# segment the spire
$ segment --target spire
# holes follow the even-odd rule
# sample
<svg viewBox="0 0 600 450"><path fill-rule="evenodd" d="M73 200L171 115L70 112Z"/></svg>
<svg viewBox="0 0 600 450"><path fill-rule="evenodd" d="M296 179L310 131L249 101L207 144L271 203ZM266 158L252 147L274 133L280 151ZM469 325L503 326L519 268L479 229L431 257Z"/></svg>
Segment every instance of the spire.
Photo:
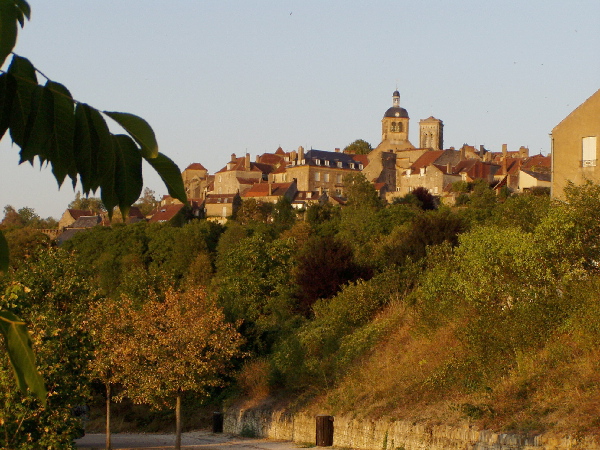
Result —
<svg viewBox="0 0 600 450"><path fill-rule="evenodd" d="M400 94L398 90L395 90L393 93L393 107L399 107L400 105Z"/></svg>

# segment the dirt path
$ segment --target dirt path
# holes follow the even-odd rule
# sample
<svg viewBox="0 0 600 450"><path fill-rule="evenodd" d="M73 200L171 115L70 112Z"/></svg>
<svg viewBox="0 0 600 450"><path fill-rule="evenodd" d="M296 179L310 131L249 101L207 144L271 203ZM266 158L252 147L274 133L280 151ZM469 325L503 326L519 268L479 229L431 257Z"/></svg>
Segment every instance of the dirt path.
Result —
<svg viewBox="0 0 600 450"><path fill-rule="evenodd" d="M188 449L241 450L288 450L311 446L309 445L302 445L287 441L276 441L261 439L244 438L223 433L216 434L206 431L195 431L182 434L182 448ZM111 435L113 449L142 449L163 450L174 448L175 435L171 434L137 434L120 433ZM103 449L105 442L105 434L86 434L83 438L76 440L77 448L82 450L93 449Z"/></svg>

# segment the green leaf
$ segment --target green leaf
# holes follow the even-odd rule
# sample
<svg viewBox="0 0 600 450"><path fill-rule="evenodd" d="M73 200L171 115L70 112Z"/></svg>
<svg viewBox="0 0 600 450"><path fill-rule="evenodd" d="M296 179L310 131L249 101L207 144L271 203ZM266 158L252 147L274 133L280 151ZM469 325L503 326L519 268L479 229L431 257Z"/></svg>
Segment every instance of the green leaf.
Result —
<svg viewBox="0 0 600 450"><path fill-rule="evenodd" d="M92 187L96 182L101 189L101 199L107 210L110 218L112 215L112 210L118 203L118 199L115 190L115 168L116 158L113 146L112 136L100 112L92 107L85 105L90 118L89 122L90 126L90 133L92 148L92 154L97 156L97 165L92 167L93 173L91 181Z"/></svg>
<svg viewBox="0 0 600 450"><path fill-rule="evenodd" d="M1 67L12 51L16 43L17 35L17 20L19 20L19 11L14 2L9 0L0 0L0 65Z"/></svg>
<svg viewBox="0 0 600 450"><path fill-rule="evenodd" d="M9 126L13 100L16 94L17 84L14 78L11 74L5 73L0 76L0 140L4 136Z"/></svg>
<svg viewBox="0 0 600 450"><path fill-rule="evenodd" d="M15 315L7 311L0 311L0 332L3 335L10 362L20 389L25 393L28 388L40 401L44 406L46 403L46 391L43 379L36 369L35 358L32 347L32 343L24 322L20 321Z"/></svg>
<svg viewBox="0 0 600 450"><path fill-rule="evenodd" d="M0 272L4 272L8 271L9 263L9 251L8 244L4 236L0 230Z"/></svg>
<svg viewBox="0 0 600 450"><path fill-rule="evenodd" d="M53 160L51 160L53 172L58 182L60 187L66 175L70 177L75 188L77 177L77 169L75 164L73 147L74 143L75 120L74 111L74 101L68 89L59 83L48 81L45 87L51 94L53 101L53 115L51 140Z"/></svg>
<svg viewBox="0 0 600 450"><path fill-rule="evenodd" d="M17 89L15 98L13 100L13 105L10 120L10 132L12 140L20 147L24 146L25 132L28 121L33 93L37 86L37 79L34 66L25 58L15 55L7 72L13 75L17 83Z"/></svg>
<svg viewBox="0 0 600 450"><path fill-rule="evenodd" d="M90 129L90 120L89 105L78 103L76 107L75 114L74 150L74 158L77 170L79 174L83 190L86 194L97 189L99 184L94 169L97 165L97 152L92 152L92 141Z"/></svg>
<svg viewBox="0 0 600 450"><path fill-rule="evenodd" d="M118 205L125 219L130 206L137 201L143 189L142 168L141 169L142 157L138 148L130 137L126 135L117 135L113 137L113 147L115 150L116 161L115 180L115 190L118 200Z"/></svg>
<svg viewBox="0 0 600 450"><path fill-rule="evenodd" d="M176 164L169 158L160 152L156 158L145 158L147 162L151 165L160 176L167 187L169 195L181 201L182 203L187 204L187 197L180 170Z"/></svg>
<svg viewBox="0 0 600 450"><path fill-rule="evenodd" d="M129 133L140 146L144 158L154 158L158 156L158 146L154 132L148 123L143 119L135 115L128 113L103 111L103 112L114 120Z"/></svg>
<svg viewBox="0 0 600 450"><path fill-rule="evenodd" d="M51 92L41 86L36 86L31 97L31 106L27 123L23 137L20 154L20 164L26 161L33 164L35 156L39 157L41 163L52 159L52 150L51 143L53 116L53 101Z"/></svg>
<svg viewBox="0 0 600 450"><path fill-rule="evenodd" d="M30 19L31 15L31 10L29 4L24 0L14 0L15 5L16 4L19 17L18 18L22 28L24 25L24 18Z"/></svg>

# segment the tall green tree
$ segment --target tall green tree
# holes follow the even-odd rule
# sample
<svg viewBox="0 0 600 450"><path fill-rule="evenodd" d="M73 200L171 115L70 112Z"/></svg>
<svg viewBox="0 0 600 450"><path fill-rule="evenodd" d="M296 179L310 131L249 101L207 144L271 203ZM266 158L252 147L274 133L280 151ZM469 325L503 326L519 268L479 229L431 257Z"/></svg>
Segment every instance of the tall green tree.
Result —
<svg viewBox="0 0 600 450"><path fill-rule="evenodd" d="M362 139L358 139L353 142L344 148L344 153L351 154L358 154L362 155L370 153L372 150L372 146L366 141Z"/></svg>

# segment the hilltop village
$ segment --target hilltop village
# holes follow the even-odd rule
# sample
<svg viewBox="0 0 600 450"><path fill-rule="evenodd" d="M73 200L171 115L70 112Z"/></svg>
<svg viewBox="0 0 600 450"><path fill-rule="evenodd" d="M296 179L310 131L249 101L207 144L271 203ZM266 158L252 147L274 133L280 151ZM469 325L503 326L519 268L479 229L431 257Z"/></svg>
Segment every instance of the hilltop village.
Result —
<svg viewBox="0 0 600 450"><path fill-rule="evenodd" d="M361 173L373 186L382 200L389 204L421 188L433 195L439 204L454 205L462 192L457 182L471 183L480 180L486 183L498 193L503 189L512 193L521 193L537 189L549 190L551 186L551 156L531 155L528 148L508 149L506 145L494 150L464 144L461 148L444 148L444 126L442 121L432 116L418 122L418 146L411 141L409 112L400 104L400 94L397 89L392 95L392 104L384 113L381 122L381 141L374 149L369 148L357 154L351 144L344 150L337 148L332 151L299 147L293 150L276 149L273 153L264 153L253 158L249 153L242 155L232 153L228 162L214 174L210 174L201 162L192 163L183 170L182 177L191 207L190 216L223 223L236 212L243 201L252 199L258 202L276 203L281 198L287 199L296 210L304 210L312 204L325 204L344 205L346 201L346 176ZM181 202L165 195L156 209L144 216L135 206L129 213L129 222L144 220L152 222L163 222L173 219L184 207ZM59 222L59 230L69 230L60 240L68 239L74 232L102 223L102 218L94 216L88 211L68 209Z"/></svg>
<svg viewBox="0 0 600 450"><path fill-rule="evenodd" d="M367 154L354 154L337 148L332 151L302 148L287 151L280 147L272 153L265 153L252 158L250 154L240 155L233 153L225 166L214 174L210 174L200 162L189 165L182 173L188 197L200 214L209 219L222 221L233 214L237 199L241 200L254 199L258 201L275 203L282 197L287 198L296 209L303 209L311 204L329 202L343 205L345 201L345 177L350 174L361 173L371 182L381 198L390 203L420 187L426 189L444 203L453 205L458 194L453 186L457 181L471 182L483 179L497 190L506 187L513 192L522 192L536 188L550 188L550 156L530 155L527 147L509 151L505 144L500 151L489 150L480 145L479 149L465 143L460 149L444 148L443 121L432 117L418 121L418 145L411 143L409 113L400 103L400 94L396 89L392 96L392 105L383 115L381 122L381 142ZM176 212L178 207L172 199L167 197L162 200L161 212L171 211L166 217Z"/></svg>

